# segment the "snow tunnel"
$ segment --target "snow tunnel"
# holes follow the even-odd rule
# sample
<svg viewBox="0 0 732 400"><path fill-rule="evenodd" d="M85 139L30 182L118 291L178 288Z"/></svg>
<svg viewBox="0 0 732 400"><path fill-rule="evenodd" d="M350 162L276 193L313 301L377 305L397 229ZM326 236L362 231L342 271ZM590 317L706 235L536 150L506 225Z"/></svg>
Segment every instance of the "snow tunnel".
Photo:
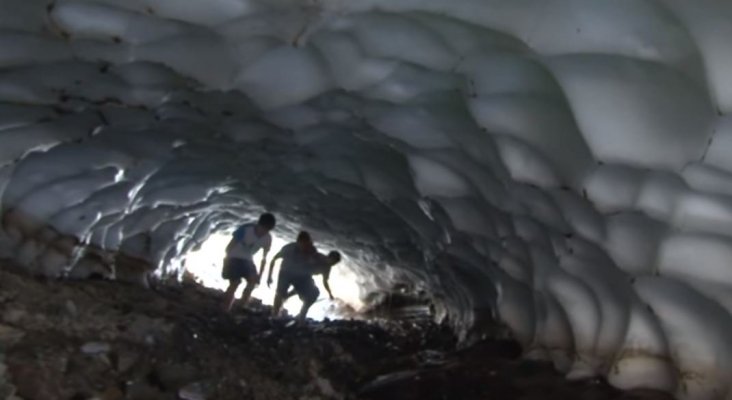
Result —
<svg viewBox="0 0 732 400"><path fill-rule="evenodd" d="M428 296L438 317L449 322L464 339L490 321L498 321L521 343L526 357L549 360L570 378L604 376L616 388L655 388L685 399L732 399L732 105L732 2L720 0L519 0L127 0L0 0L0 244L2 253L35 274L79 278L97 274L134 281L148 274L164 279L180 278L182 257L210 237L269 209L279 217L278 234L289 238L302 228L351 259L364 294L399 290Z"/></svg>

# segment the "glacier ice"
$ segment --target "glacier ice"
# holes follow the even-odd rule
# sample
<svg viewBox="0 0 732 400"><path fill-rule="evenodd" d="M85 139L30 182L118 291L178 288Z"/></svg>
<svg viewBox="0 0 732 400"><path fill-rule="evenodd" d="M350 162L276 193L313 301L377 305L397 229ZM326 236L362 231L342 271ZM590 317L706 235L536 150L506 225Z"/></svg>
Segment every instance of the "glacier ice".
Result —
<svg viewBox="0 0 732 400"><path fill-rule="evenodd" d="M549 361L572 379L603 375L618 388L657 388L682 399L732 399L732 349L727 339L732 333L732 46L732 5L723 0L594 1L572 0L319 0L188 0L55 0L0 0L0 255L13 258L35 274L81 278L94 274L145 284L148 277L178 278L185 255L208 237L268 209L279 215L285 237L305 227L323 244L340 247L353 262L366 293L400 286L429 294L441 319L449 321L465 341L495 317L524 348L525 356Z"/></svg>

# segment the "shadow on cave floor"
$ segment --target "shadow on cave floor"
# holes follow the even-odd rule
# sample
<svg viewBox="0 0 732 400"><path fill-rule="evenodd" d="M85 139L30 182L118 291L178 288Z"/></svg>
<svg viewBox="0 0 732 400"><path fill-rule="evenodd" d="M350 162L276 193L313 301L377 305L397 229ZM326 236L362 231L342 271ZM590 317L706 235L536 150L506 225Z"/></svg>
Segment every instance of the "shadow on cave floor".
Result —
<svg viewBox="0 0 732 400"><path fill-rule="evenodd" d="M266 306L228 316L218 309L222 293L193 284L149 290L109 281L60 282L35 279L0 268L0 399L52 400L57 399L141 400L174 399L256 399L297 400L334 399L590 399L665 399L670 397L654 392L621 393L595 381L567 383L546 364L517 360L518 347L510 342L486 341L467 349L455 351L453 338L444 330L430 323L402 322L324 321L302 326L291 325L287 319L273 320L266 318Z"/></svg>

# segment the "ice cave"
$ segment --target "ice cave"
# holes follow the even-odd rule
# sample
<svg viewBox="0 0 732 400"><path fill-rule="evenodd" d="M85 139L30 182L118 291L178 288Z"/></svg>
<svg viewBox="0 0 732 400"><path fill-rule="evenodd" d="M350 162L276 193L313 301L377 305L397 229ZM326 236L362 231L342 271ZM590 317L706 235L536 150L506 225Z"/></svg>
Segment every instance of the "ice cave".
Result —
<svg viewBox="0 0 732 400"><path fill-rule="evenodd" d="M617 389L655 388L685 400L732 400L732 141L732 2L715 0L0 0L0 254L37 276L78 280L96 274L127 282L181 279L185 257L212 236L269 210L278 216L277 235L291 239L299 229L308 229L323 245L341 249L358 277L362 298L395 290L430 299L436 319L450 325L462 341L474 340L496 323L522 345L523 358L549 361L570 380L601 376Z"/></svg>

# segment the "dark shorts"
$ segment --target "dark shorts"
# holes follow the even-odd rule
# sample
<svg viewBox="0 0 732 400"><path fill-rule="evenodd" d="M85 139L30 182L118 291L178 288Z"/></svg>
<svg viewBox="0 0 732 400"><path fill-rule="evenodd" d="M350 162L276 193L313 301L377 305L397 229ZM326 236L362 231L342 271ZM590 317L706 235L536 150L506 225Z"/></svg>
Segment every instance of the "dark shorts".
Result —
<svg viewBox="0 0 732 400"><path fill-rule="evenodd" d="M256 267L252 261L238 258L225 258L222 273L222 277L234 283L241 283L242 277L248 281L256 279L257 275Z"/></svg>
<svg viewBox="0 0 732 400"><path fill-rule="evenodd" d="M276 293L285 298L290 286L293 286L301 301L306 302L315 302L320 293L311 275L295 274L288 271L283 271L281 270L278 276L278 280L277 284Z"/></svg>

